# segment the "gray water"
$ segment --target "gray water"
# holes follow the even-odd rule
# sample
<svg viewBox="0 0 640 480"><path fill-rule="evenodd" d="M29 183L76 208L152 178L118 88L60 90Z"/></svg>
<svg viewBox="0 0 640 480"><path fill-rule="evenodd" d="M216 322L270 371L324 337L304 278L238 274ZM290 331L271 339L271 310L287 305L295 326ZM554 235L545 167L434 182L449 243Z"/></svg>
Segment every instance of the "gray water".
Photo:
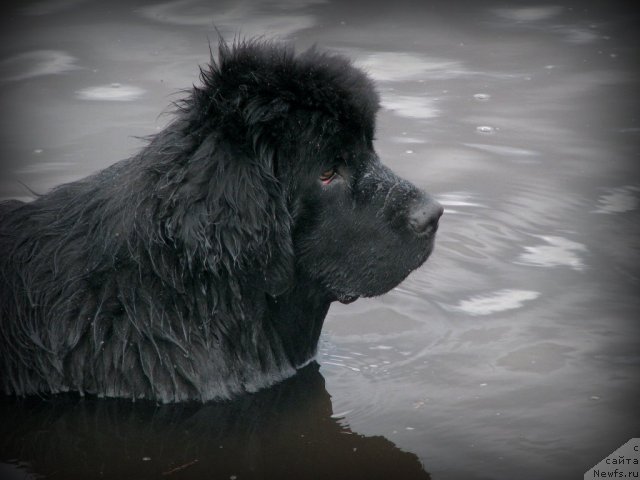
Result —
<svg viewBox="0 0 640 480"><path fill-rule="evenodd" d="M316 366L274 390L224 405L178 407L69 400L2 403L1 477L96 478L327 478L399 478L522 479L577 478L630 438L640 436L640 288L640 193L638 91L639 19L630 8L614 2L399 1L387 2L310 0L121 2L55 0L2 6L0 56L0 111L1 197L30 198L22 182L38 192L87 175L135 152L143 143L136 138L157 132L170 118L159 114L195 81L217 37L213 24L227 37L262 35L293 41L300 50L313 44L348 55L375 79L382 96L376 147L385 164L434 195L445 207L435 252L429 262L386 296L333 306L326 321Z"/></svg>

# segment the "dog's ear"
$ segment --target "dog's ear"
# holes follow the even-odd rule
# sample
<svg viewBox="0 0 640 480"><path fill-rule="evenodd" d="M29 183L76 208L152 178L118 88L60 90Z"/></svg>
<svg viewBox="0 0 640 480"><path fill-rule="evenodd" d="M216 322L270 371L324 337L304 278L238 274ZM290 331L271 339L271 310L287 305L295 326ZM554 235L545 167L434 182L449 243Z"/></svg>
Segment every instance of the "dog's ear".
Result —
<svg viewBox="0 0 640 480"><path fill-rule="evenodd" d="M273 83L257 74L263 69L265 51L274 56L283 55L279 49L265 49L259 44L247 44L234 49L221 40L219 58L201 71L202 87L196 87L184 101L178 103L179 119L162 139L157 149L163 163L171 171L164 174L161 199L166 238L173 244L187 269L202 269L238 285L252 285L275 296L287 290L294 278L294 260L291 217L287 207L286 189L276 176L276 151L273 146L282 143L281 134L289 109L289 100Z"/></svg>
<svg viewBox="0 0 640 480"><path fill-rule="evenodd" d="M173 244L186 267L191 271L204 270L218 276L224 281L247 284L276 296L287 290L293 282L294 266L291 225L284 187L275 175L273 153L266 151L257 152L244 143L219 133L209 135L197 146L178 172L181 181L175 181L170 193L163 195L165 235Z"/></svg>

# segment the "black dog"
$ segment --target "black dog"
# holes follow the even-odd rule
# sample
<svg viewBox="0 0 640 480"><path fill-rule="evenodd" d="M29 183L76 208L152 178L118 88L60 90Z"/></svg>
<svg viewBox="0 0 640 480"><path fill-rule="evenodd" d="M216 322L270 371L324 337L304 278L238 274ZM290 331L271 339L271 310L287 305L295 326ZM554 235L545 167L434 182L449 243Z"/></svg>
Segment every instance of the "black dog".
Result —
<svg viewBox="0 0 640 480"><path fill-rule="evenodd" d="M287 46L249 41L230 46L221 41L218 60L202 71L202 84L178 105L177 118L138 154L85 179L63 185L29 203L7 202L0 209L0 365L1 385L6 393L22 395L71 391L110 397L146 398L164 402L223 399L245 391L252 392L286 378L313 358L325 316L332 301L347 302L388 292L428 258L443 207L409 183L397 177L380 163L372 147L378 98L369 79L342 57L310 50L297 56Z"/></svg>

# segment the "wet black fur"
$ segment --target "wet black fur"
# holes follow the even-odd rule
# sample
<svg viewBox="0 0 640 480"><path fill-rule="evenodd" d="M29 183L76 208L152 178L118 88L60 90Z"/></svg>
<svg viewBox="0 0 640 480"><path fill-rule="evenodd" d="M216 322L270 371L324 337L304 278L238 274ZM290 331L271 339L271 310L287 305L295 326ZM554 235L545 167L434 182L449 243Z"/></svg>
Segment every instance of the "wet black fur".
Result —
<svg viewBox="0 0 640 480"><path fill-rule="evenodd" d="M380 164L372 146L378 98L369 79L342 57L310 50L296 56L290 47L264 42L243 42L230 46L221 41L218 59L202 70L201 81L179 105L175 120L136 155L90 177L60 186L30 203L6 202L0 206L0 387L8 394L28 395L69 391L112 397L147 398L163 402L224 399L245 391L253 392L291 375L314 357L323 321L331 301L383 294L425 261L432 248L434 231L417 235L406 223L411 208L429 198ZM318 177L333 166L340 174L326 186Z"/></svg>

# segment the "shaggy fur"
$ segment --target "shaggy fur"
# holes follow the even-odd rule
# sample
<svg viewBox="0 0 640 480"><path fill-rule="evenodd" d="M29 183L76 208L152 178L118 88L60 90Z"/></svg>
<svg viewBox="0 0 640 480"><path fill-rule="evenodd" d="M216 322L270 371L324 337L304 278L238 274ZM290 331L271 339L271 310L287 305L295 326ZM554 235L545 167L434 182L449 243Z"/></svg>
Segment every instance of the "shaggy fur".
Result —
<svg viewBox="0 0 640 480"><path fill-rule="evenodd" d="M71 391L108 397L147 398L162 402L226 399L245 391L253 392L289 376L314 357L324 317L332 300L346 302L387 292L425 261L431 251L441 206L381 165L372 146L378 98L369 79L342 57L310 50L296 56L289 46L248 41L230 46L221 41L218 59L202 70L201 81L179 105L175 120L139 153L88 178L60 186L30 203L6 202L0 208L0 349L0 384L5 393L23 395Z"/></svg>

